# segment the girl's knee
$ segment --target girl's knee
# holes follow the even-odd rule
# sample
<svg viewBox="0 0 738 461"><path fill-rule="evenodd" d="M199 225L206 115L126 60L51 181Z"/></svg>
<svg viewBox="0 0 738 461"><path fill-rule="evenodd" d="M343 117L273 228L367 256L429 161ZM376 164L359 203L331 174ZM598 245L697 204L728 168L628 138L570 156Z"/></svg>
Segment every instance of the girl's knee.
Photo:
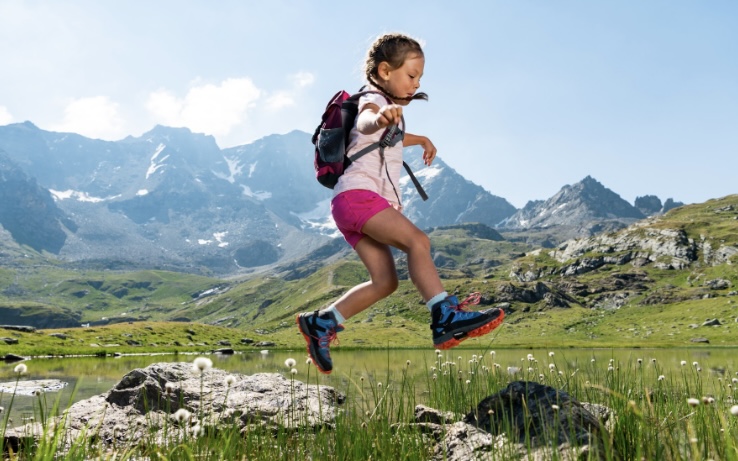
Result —
<svg viewBox="0 0 738 461"><path fill-rule="evenodd" d="M385 298L389 296L397 290L399 283L397 277L388 277L381 280L377 280L373 281L376 289L381 298Z"/></svg>
<svg viewBox="0 0 738 461"><path fill-rule="evenodd" d="M421 231L419 231L413 236L411 248L422 251L430 251L431 245L430 239L428 235Z"/></svg>

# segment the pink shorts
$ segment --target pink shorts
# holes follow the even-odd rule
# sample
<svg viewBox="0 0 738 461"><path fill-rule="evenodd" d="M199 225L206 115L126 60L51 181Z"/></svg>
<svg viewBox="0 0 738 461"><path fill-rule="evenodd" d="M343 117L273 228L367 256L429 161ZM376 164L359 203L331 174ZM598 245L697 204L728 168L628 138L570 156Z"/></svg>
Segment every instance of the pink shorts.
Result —
<svg viewBox="0 0 738 461"><path fill-rule="evenodd" d="M367 190L348 190L337 195L331 202L331 209L334 220L339 230L343 235L346 241L354 248L364 235L361 230L366 222L372 217L381 211L387 208L391 208L391 204L386 199L374 192Z"/></svg>

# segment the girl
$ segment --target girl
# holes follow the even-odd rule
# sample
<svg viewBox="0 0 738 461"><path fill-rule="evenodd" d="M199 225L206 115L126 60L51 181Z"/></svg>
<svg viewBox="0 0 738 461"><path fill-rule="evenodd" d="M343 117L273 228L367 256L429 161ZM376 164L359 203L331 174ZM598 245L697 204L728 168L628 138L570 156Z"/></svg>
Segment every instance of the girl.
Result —
<svg viewBox="0 0 738 461"><path fill-rule="evenodd" d="M297 315L297 324L307 343L309 355L318 369L327 374L333 370L328 346L344 328L341 323L393 293L398 288L398 279L390 245L406 253L410 278L424 299L431 314L431 327L436 348L447 349L455 346L468 337L480 336L489 332L501 324L504 314L500 308L479 312L462 310L465 305L479 303L479 295L475 294L460 303L444 290L430 254L430 241L427 235L403 215L399 184L403 147L418 145L422 147L424 163L429 166L436 155L436 148L428 137L404 133L403 108L415 99L428 99L426 94L417 92L424 69L424 55L418 41L401 34L386 34L379 37L369 49L365 64L365 74L369 89L377 92L364 95L359 99L358 114L350 135L347 156L385 137L393 125L399 128L383 156L374 151L354 161L339 179L334 189L331 211L338 228L357 253L369 272L370 280L351 289L330 306L322 310Z"/></svg>

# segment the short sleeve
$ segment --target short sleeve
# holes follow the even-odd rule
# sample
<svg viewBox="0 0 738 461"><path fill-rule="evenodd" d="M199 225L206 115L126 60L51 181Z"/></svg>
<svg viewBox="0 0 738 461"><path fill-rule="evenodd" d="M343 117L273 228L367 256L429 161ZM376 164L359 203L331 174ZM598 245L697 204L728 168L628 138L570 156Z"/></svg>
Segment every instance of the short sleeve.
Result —
<svg viewBox="0 0 738 461"><path fill-rule="evenodd" d="M380 108L388 104L387 100L383 95L376 93L369 93L360 97L358 107L358 111L361 112L366 105L370 103L376 105Z"/></svg>

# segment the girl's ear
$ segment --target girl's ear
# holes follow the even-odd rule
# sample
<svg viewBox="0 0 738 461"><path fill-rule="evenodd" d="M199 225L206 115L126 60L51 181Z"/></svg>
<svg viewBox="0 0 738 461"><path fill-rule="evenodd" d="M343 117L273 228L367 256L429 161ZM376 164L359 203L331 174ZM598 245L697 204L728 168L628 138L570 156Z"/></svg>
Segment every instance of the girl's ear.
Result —
<svg viewBox="0 0 738 461"><path fill-rule="evenodd" d="M386 81L389 79L389 74L392 69L389 63L385 61L383 61L378 64L377 70L378 76L381 80Z"/></svg>

